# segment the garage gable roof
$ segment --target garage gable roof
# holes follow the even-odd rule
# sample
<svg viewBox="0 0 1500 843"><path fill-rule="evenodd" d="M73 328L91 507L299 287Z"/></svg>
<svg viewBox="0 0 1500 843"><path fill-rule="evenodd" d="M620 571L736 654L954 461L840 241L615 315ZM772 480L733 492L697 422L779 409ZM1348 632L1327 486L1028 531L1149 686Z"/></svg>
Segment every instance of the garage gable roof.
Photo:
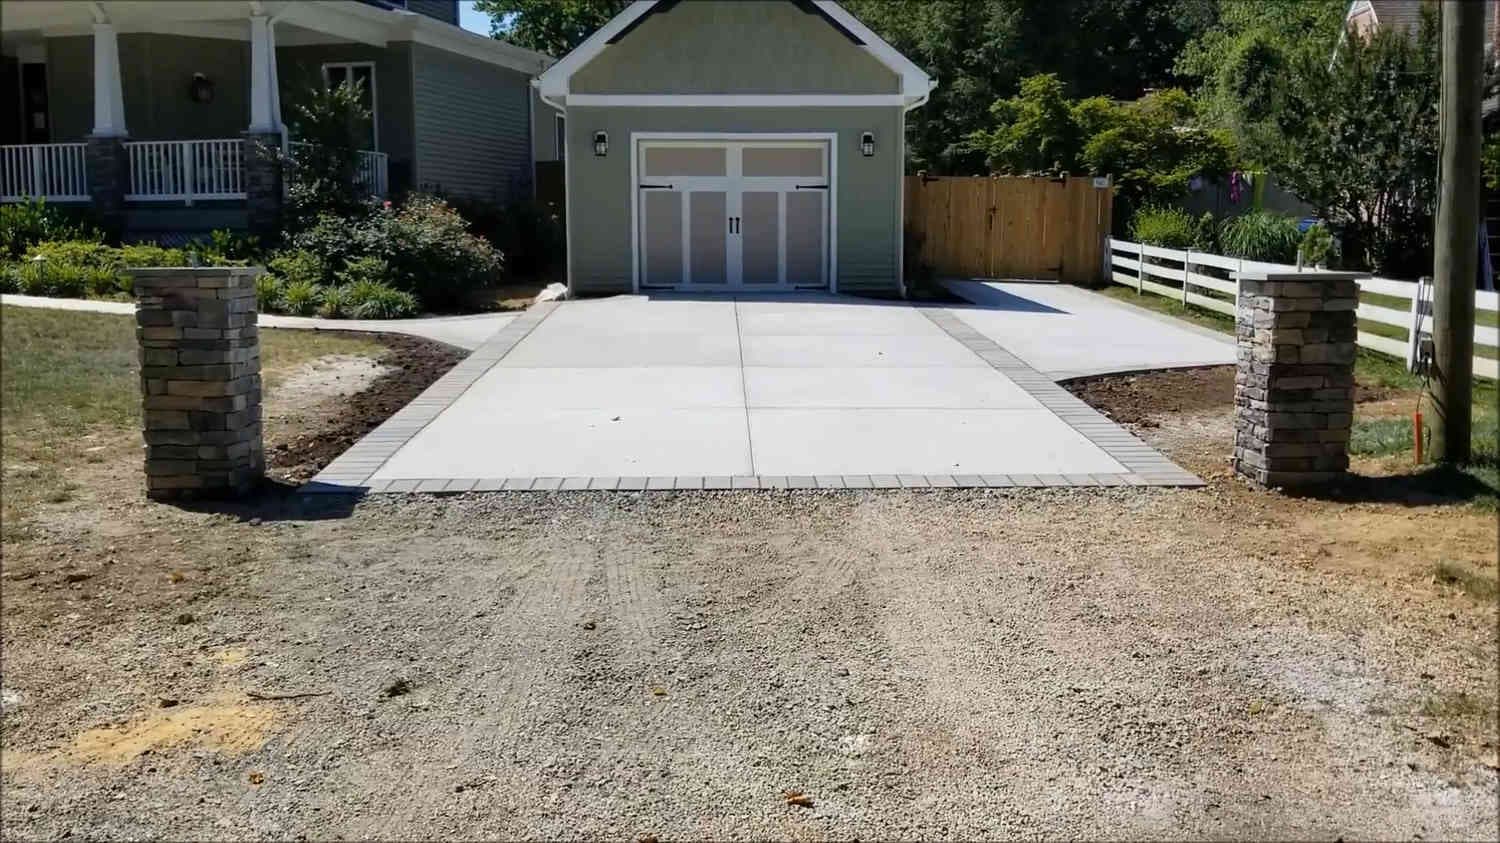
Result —
<svg viewBox="0 0 1500 843"><path fill-rule="evenodd" d="M832 0L791 0L815 13L857 47L894 72L900 81L900 93L883 104L915 106L924 102L935 83L922 69ZM662 11L676 4L677 0L636 0L533 82L544 100L557 107L584 99L571 93L570 81L574 74L603 52L608 46L621 40L655 11ZM736 105L837 104L867 104L880 97L854 95L834 96L780 95L754 96L722 96ZM636 97L620 104L688 105L711 104L720 97L709 95L678 95L674 96ZM601 97L588 97L589 104L606 104Z"/></svg>

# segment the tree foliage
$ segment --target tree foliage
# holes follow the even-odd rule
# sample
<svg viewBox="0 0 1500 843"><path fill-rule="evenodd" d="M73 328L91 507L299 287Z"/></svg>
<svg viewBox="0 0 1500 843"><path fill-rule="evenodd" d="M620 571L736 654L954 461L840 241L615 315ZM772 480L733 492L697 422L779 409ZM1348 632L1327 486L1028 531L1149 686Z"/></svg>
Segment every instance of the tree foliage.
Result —
<svg viewBox="0 0 1500 843"><path fill-rule="evenodd" d="M1118 104L1100 96L1077 101L1067 99L1065 86L1054 75L1044 74L1023 80L1019 96L995 102L990 109L994 127L971 133L969 147L984 153L991 171L1019 175L1087 172L1096 175L1113 175L1123 198L1133 205L1168 202L1183 195L1194 175L1215 181L1226 176L1234 164L1234 148L1226 132L1192 127L1193 103L1186 93L1176 89L1155 92L1133 102Z"/></svg>
<svg viewBox="0 0 1500 843"><path fill-rule="evenodd" d="M1404 278L1429 272L1437 174L1439 75L1436 16L1428 9L1417 37L1383 29L1368 40L1350 37L1332 58L1309 51L1290 56L1274 82L1275 93L1264 121L1269 131L1263 157L1286 186L1332 224L1341 234L1343 255L1361 265Z"/></svg>
<svg viewBox="0 0 1500 843"><path fill-rule="evenodd" d="M561 58L630 4L628 0L476 0L475 9L491 17L491 34L508 42Z"/></svg>
<svg viewBox="0 0 1500 843"><path fill-rule="evenodd" d="M1198 80L1196 95L1200 120L1231 130L1242 153L1251 163L1263 163L1262 148L1274 140L1274 126L1267 125L1267 119L1276 106L1276 91L1291 61L1310 58L1327 61L1340 41L1341 23L1348 6L1348 0L1219 0L1218 25L1201 32L1184 46L1174 68L1183 81Z"/></svg>
<svg viewBox="0 0 1500 843"><path fill-rule="evenodd" d="M362 90L354 83L346 82L331 88L316 86L301 88L291 107L290 129L294 140L301 143L287 160L289 227L294 230L308 224L321 213L342 215L355 212L365 200L357 182L360 139L370 137L371 112L364 107Z"/></svg>

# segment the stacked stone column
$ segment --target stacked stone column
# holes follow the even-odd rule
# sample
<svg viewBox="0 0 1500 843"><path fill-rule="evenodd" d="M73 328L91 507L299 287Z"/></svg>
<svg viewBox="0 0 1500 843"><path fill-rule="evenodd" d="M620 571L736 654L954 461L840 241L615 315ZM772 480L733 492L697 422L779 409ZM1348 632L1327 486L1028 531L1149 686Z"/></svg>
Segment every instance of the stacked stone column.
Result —
<svg viewBox="0 0 1500 843"><path fill-rule="evenodd" d="M148 496L157 500L241 495L254 489L264 472L259 344L254 282L261 268L217 267L213 268L147 268L132 270L136 294Z"/></svg>
<svg viewBox="0 0 1500 843"><path fill-rule="evenodd" d="M1352 422L1359 274L1320 271L1240 274L1236 326L1238 350L1235 396L1235 438L1233 464L1239 473L1266 487L1296 487L1323 484L1340 477L1348 466L1347 449Z"/></svg>
<svg viewBox="0 0 1500 843"><path fill-rule="evenodd" d="M273 240L280 232L285 197L283 172L279 152L282 140L280 133L244 132L244 181L246 196L247 224L250 232L266 242Z"/></svg>
<svg viewBox="0 0 1500 843"><path fill-rule="evenodd" d="M125 229L125 198L129 184L129 165L123 137L108 135L91 135L86 140L85 161L92 207L101 227L110 239L117 240Z"/></svg>

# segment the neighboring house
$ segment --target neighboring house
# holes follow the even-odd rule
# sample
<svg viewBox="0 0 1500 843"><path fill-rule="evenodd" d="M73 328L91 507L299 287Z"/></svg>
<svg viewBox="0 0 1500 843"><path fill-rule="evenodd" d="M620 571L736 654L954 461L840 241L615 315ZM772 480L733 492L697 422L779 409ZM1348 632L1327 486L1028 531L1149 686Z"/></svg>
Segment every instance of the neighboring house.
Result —
<svg viewBox="0 0 1500 843"><path fill-rule="evenodd" d="M905 113L925 102L934 82L919 68L831 0L638 0L551 68L535 82L541 99L564 116L569 289L582 296L659 289L702 291L813 289L901 296Z"/></svg>
<svg viewBox="0 0 1500 843"><path fill-rule="evenodd" d="M297 141L287 130L295 104L313 88L351 80L361 86L374 119L361 158L361 180L376 196L416 189L497 203L532 195L534 166L533 117L537 115L529 82L552 62L547 56L459 29L457 0L298 0L186 0L147 2L30 0L4 3L0 49L0 201L36 194L61 202L92 201L107 226L138 235L195 232L221 226L263 228L273 225L283 192L257 150Z"/></svg>
<svg viewBox="0 0 1500 843"><path fill-rule="evenodd" d="M1367 38L1377 30L1395 30L1415 34L1421 23L1423 6L1436 9L1439 0L1352 0L1346 12L1345 25L1347 32ZM1487 6L1485 22L1486 41L1490 50L1500 49L1500 0L1450 0L1450 2L1484 2Z"/></svg>

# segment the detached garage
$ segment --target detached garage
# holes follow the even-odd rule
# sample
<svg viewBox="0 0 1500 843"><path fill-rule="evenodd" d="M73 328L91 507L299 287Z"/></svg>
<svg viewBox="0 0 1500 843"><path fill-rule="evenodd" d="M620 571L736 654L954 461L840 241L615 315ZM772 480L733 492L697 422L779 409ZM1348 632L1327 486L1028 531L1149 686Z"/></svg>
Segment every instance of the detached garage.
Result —
<svg viewBox="0 0 1500 843"><path fill-rule="evenodd" d="M933 83L925 73L831 0L638 0L535 81L539 98L564 115L569 288L575 296L668 290L732 292L813 289L889 296L902 295L902 198L905 113L925 102Z"/></svg>

